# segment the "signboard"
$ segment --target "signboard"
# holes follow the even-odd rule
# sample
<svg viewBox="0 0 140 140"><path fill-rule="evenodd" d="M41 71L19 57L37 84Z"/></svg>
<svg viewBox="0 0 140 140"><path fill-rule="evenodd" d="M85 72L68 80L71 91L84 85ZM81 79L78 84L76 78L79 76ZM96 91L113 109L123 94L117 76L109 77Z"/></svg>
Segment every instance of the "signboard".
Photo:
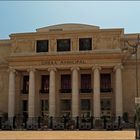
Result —
<svg viewBox="0 0 140 140"><path fill-rule="evenodd" d="M42 61L42 63L40 64L45 65L60 65L73 64L86 64L86 61L84 60L65 60L55 61L50 60L46 61Z"/></svg>
<svg viewBox="0 0 140 140"><path fill-rule="evenodd" d="M135 97L135 102L136 104L140 104L140 97Z"/></svg>

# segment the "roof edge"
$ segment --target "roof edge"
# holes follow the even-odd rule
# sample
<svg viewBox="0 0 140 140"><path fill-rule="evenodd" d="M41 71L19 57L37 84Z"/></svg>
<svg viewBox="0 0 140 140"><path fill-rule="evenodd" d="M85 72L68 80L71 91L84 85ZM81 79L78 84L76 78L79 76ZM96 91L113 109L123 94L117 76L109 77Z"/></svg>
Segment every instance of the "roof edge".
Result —
<svg viewBox="0 0 140 140"><path fill-rule="evenodd" d="M99 28L99 26L90 25L86 24L72 23L67 23L65 24L58 24L45 27L36 29L37 32L41 32L56 31L63 31L78 30L82 30L86 29L87 31L87 29L98 30Z"/></svg>

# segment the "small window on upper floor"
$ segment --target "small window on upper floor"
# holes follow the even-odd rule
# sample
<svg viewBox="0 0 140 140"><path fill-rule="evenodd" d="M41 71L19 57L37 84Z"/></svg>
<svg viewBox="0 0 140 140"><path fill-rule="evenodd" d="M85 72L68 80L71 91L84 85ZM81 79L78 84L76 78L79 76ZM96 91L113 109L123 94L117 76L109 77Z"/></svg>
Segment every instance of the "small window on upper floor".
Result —
<svg viewBox="0 0 140 140"><path fill-rule="evenodd" d="M37 45L36 52L48 52L49 41L47 40L37 40Z"/></svg>
<svg viewBox="0 0 140 140"><path fill-rule="evenodd" d="M58 39L57 42L57 51L59 52L66 51L70 51L70 45L71 47L70 39Z"/></svg>
<svg viewBox="0 0 140 140"><path fill-rule="evenodd" d="M82 51L88 50L92 50L92 38L80 38L79 41L79 50Z"/></svg>

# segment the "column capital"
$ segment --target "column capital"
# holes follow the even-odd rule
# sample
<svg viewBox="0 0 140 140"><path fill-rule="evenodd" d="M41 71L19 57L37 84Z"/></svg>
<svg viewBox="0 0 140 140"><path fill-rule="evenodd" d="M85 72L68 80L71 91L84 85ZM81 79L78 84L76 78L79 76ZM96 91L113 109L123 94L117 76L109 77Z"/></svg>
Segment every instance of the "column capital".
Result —
<svg viewBox="0 0 140 140"><path fill-rule="evenodd" d="M57 69L54 67L49 67L48 69L49 73L51 71L55 71L56 73Z"/></svg>
<svg viewBox="0 0 140 140"><path fill-rule="evenodd" d="M26 71L31 72L31 71L35 72L37 70L33 67L30 67L26 69L28 70Z"/></svg>
<svg viewBox="0 0 140 140"><path fill-rule="evenodd" d="M122 64L118 64L114 66L114 70L121 69L123 69L123 65Z"/></svg>
<svg viewBox="0 0 140 140"><path fill-rule="evenodd" d="M9 67L8 72L12 72L15 73L16 71L13 67Z"/></svg>
<svg viewBox="0 0 140 140"><path fill-rule="evenodd" d="M71 71L75 70L79 71L81 69L77 66L73 67L71 67Z"/></svg>
<svg viewBox="0 0 140 140"><path fill-rule="evenodd" d="M92 68L92 70L98 69L100 71L101 70L101 66L97 64L95 64Z"/></svg>

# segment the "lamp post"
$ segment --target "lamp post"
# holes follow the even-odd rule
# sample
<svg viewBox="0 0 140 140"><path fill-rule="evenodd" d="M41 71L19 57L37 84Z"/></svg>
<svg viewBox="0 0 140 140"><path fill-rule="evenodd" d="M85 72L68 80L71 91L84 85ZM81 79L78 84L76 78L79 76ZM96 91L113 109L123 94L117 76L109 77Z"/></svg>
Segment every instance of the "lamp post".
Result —
<svg viewBox="0 0 140 140"><path fill-rule="evenodd" d="M134 50L132 50L132 54L135 54L135 77L136 75L135 80L136 80L135 83L136 81L135 85L136 83L136 88L135 101L136 117L135 126L136 136L135 134L136 139L140 139L140 123L139 125L140 121L140 99L138 89L138 48L140 44L140 41L139 34L136 41L134 44L132 44L126 40L127 44Z"/></svg>

